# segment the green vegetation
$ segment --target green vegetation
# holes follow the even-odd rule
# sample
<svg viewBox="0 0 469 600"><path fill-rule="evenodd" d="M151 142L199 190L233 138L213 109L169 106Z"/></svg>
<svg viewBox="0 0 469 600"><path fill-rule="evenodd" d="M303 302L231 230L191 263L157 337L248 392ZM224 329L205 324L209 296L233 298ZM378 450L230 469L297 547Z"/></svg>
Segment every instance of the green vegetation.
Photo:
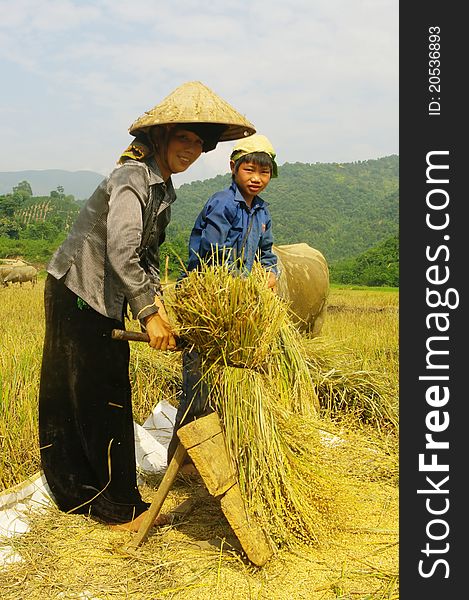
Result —
<svg viewBox="0 0 469 600"><path fill-rule="evenodd" d="M399 240L397 235L391 237L355 258L340 261L333 265L330 265L330 272L332 281L342 284L350 284L359 283L366 286L380 286L399 287Z"/></svg>
<svg viewBox="0 0 469 600"><path fill-rule="evenodd" d="M63 187L59 186L56 190L51 191L48 197L33 197L30 183L23 181L13 188L12 193L0 197L0 257L10 257L21 256L28 261L44 265L49 259L52 253L65 238L81 208L72 195L65 195Z"/></svg>
<svg viewBox="0 0 469 600"><path fill-rule="evenodd" d="M322 164L286 163L279 167L279 177L271 181L262 196L268 201L272 216L275 243L279 245L304 242L321 251L325 256L331 268L331 278L333 282L376 286L387 285L395 287L399 285L398 221L399 197L399 157L394 155L379 159L343 164ZM228 186L231 180L228 174L182 186L177 190L178 199L172 209L173 219L168 231L167 239L171 240L177 253L185 260L187 256L187 241L190 230L201 207L212 194Z"/></svg>
<svg viewBox="0 0 469 600"><path fill-rule="evenodd" d="M384 158L344 164L331 163L323 164L286 163L279 167L279 177L271 181L261 196L268 202L272 214L275 243L280 245L305 242L322 252L330 264L358 255L388 238L398 234L399 158L395 155ZM172 208L173 222L183 229L189 231L205 201L215 192L230 184L230 176L226 175L181 186L177 191L178 199Z"/></svg>
<svg viewBox="0 0 469 600"><path fill-rule="evenodd" d="M321 251L326 258L330 267L332 283L397 287L399 283L398 218L399 198L399 156L393 155L379 159L342 164L334 163L286 163L279 167L279 177L271 181L263 196L268 201L272 215L275 241L277 245L305 242ZM12 193L0 196L0 258L21 256L26 260L43 266L66 235L84 202L75 200L74 196L65 194L62 186L50 192L50 196L33 196L30 184L25 180L14 187ZM175 277L181 271L181 261L187 261L189 235L196 217L206 200L214 193L228 186L232 178L227 174L182 185L177 191L178 201L172 206L172 218L161 253L163 276Z"/></svg>

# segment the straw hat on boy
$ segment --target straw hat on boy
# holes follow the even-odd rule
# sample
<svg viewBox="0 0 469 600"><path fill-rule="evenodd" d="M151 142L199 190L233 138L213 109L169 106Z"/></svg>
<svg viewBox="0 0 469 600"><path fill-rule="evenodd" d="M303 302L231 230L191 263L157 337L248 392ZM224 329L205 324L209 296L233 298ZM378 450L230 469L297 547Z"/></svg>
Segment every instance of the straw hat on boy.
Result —
<svg viewBox="0 0 469 600"><path fill-rule="evenodd" d="M233 147L230 159L236 162L240 158L249 154L259 152L263 152L269 155L272 161L272 177L278 177L278 167L275 159L276 157L276 153L270 141L266 136L259 134L254 134L248 138L239 140Z"/></svg>

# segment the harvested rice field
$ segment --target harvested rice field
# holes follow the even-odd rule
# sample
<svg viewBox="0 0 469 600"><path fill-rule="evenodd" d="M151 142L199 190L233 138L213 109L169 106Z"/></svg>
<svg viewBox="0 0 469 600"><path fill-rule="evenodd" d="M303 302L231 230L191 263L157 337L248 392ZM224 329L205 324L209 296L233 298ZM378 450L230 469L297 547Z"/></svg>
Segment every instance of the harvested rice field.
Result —
<svg viewBox="0 0 469 600"><path fill-rule="evenodd" d="M30 514L30 530L6 541L23 559L0 568L0 588L4 599L187 600L382 600L399 598L398 549L398 292L394 290L359 290L331 288L329 310L321 336L312 340L302 336L302 353L307 359L310 378L321 409L314 419L315 435L311 435L310 459L317 475L310 485L322 485L322 498L327 497L327 510L317 514L317 535L297 535L280 545L264 567L255 567L247 558L224 515L218 499L210 496L199 476L178 476L163 506L163 513L169 513L187 499L185 512L173 514L169 524L153 529L145 542L136 551L127 549L132 534L113 531L85 516L66 515L53 508ZM0 289L1 396L0 403L0 494L31 477L40 469L37 441L37 396L43 331L42 280L34 287ZM134 420L142 424L157 403L164 399L176 406L181 390L181 353L156 353L145 344L131 343L131 372L134 394ZM162 476L146 476L141 487L143 497L150 502ZM297 440L298 425L289 438ZM307 399L308 395L299 388L299 397ZM272 473L278 468L272 455Z"/></svg>

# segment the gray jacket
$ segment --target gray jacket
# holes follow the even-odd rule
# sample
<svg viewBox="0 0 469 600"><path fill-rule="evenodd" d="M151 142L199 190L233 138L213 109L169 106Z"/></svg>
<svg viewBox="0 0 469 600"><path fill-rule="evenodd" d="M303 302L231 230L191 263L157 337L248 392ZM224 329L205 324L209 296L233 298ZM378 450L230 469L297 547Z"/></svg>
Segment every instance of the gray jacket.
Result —
<svg viewBox="0 0 469 600"><path fill-rule="evenodd" d="M110 318L121 320L125 301L129 304L133 317L141 319L157 310L153 303L155 293L161 293L159 262L159 248L164 240L166 228L171 218L170 204L177 198L170 179L164 183L154 158L145 162L130 160L114 169L108 177L104 179L89 199L77 218L69 235L53 256L46 270L57 279L64 277L64 284L98 312Z"/></svg>

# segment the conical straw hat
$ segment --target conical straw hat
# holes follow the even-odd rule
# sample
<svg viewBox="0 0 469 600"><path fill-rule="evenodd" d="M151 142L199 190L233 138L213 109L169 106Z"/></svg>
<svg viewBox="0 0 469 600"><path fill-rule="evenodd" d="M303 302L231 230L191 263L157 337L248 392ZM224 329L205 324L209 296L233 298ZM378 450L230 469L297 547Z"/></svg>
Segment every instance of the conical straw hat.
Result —
<svg viewBox="0 0 469 600"><path fill-rule="evenodd" d="M148 128L157 125L184 123L215 123L227 126L218 141L229 141L249 136L255 133L255 128L248 120L223 99L199 81L194 81L183 84L177 88L160 103L140 116L129 128L129 133L134 136L140 131L144 131Z"/></svg>

